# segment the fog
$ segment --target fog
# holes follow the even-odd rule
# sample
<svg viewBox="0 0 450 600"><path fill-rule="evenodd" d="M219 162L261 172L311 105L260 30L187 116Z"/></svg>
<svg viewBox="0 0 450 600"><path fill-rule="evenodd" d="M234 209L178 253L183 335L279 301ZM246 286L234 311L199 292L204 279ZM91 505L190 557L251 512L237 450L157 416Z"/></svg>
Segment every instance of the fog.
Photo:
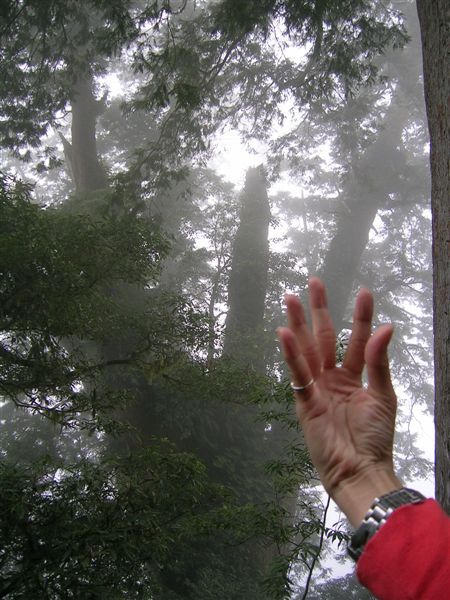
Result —
<svg viewBox="0 0 450 600"><path fill-rule="evenodd" d="M0 268L1 274L0 407L0 598L141 598L155 600L235 600L372 598L352 575L353 565L344 553L350 527L322 490L296 422L288 376L275 337L276 328L285 323L284 292L291 291L305 300L308 278L318 274L327 285L330 310L338 333L337 356L341 359L349 337L354 296L362 286L374 291L376 322L396 324L390 355L399 404L394 465L400 478L432 494L433 466L432 411L433 407L431 229L428 134L423 96L420 38L415 2L373 2L370 15L359 6L319 15L288 2L271 3L193 0L116 2L18 0L7 2L0 17L2 90L0 96L1 181Z"/></svg>

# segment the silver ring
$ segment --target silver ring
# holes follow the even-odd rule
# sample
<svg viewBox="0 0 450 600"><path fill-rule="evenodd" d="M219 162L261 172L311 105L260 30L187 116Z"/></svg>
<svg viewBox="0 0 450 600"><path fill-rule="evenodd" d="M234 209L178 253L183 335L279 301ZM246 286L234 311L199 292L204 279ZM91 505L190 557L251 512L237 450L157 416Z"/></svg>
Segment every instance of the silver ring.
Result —
<svg viewBox="0 0 450 600"><path fill-rule="evenodd" d="M296 386L292 381L290 384L291 387L294 392L301 392L313 385L315 383L314 379L312 379L304 386Z"/></svg>

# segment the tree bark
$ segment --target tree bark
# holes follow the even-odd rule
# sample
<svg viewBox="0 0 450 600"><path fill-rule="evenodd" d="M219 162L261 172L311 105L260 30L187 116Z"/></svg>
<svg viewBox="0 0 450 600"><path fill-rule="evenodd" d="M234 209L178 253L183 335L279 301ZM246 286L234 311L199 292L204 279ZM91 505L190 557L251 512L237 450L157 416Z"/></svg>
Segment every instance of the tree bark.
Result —
<svg viewBox="0 0 450 600"><path fill-rule="evenodd" d="M346 206L341 217L338 221L338 227L335 235L330 243L320 275L328 290L330 312L337 334L343 329L346 310L364 250L368 242L370 230L379 208L379 204L374 197L370 197L349 202Z"/></svg>
<svg viewBox="0 0 450 600"><path fill-rule="evenodd" d="M239 225L234 243L231 271L228 288L228 298L229 310L226 321L226 330L224 344L224 354L245 365L252 366L257 372L265 372L263 333L265 302L267 287L269 251L268 236L270 213L265 176L260 167L248 169L242 199L242 206Z"/></svg>
<svg viewBox="0 0 450 600"><path fill-rule="evenodd" d="M405 5L404 14L408 30L412 37L411 45L403 52L392 52L386 59L386 63L395 75L396 83L391 101L379 129L376 139L363 152L359 152L356 146L350 151L349 174L342 191L339 214L337 218L335 235L331 241L320 273L329 291L329 299L330 311L338 333L345 325L346 314L354 283L358 278L361 260L368 241L375 217L380 209L389 207L391 193L399 189L401 180L411 182L410 160L404 138L405 129L414 106L420 112L419 95L416 102L415 86L413 84L420 75L420 71L416 66L419 53L418 33L419 25L414 10ZM354 127L353 134L354 139L358 138L358 120L353 120L352 101L351 97L346 108L350 116L349 125Z"/></svg>
<svg viewBox="0 0 450 600"><path fill-rule="evenodd" d="M402 140L405 112L401 105L401 100L397 96L392 101L384 121L384 127L373 144L351 165L351 170L342 194L337 222L336 232L330 243L320 274L329 292L329 309L337 332L341 331L344 326L346 311L354 282L357 278L362 257L369 240L370 231L378 211L389 203L389 194L397 188L399 175L405 167L406 160Z"/></svg>
<svg viewBox="0 0 450 600"><path fill-rule="evenodd" d="M72 177L77 193L84 193L104 189L108 186L108 182L106 173L98 158L96 142L96 122L99 112L99 103L94 97L92 89L92 78L86 75L83 79L79 79L74 87L72 105L72 140L70 156Z"/></svg>
<svg viewBox="0 0 450 600"><path fill-rule="evenodd" d="M450 242L449 150L450 144L449 119L449 71L450 7L447 0L417 0L417 8L420 23L422 42L425 100L426 104L430 137L431 197L433 245L432 251L433 261L435 385L435 477L436 497L446 512L450 514L450 397L449 391L450 347L450 322L449 318L450 290L450 271L449 264Z"/></svg>

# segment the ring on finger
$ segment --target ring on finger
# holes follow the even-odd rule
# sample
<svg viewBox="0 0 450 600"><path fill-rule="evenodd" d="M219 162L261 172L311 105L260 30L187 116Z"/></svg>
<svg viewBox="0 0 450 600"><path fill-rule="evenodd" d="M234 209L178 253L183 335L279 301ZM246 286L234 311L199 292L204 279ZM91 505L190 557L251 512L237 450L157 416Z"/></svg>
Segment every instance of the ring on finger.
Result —
<svg viewBox="0 0 450 600"><path fill-rule="evenodd" d="M311 379L306 385L302 386L296 386L292 381L290 384L291 387L294 392L301 392L305 390L311 386L315 383L314 379Z"/></svg>

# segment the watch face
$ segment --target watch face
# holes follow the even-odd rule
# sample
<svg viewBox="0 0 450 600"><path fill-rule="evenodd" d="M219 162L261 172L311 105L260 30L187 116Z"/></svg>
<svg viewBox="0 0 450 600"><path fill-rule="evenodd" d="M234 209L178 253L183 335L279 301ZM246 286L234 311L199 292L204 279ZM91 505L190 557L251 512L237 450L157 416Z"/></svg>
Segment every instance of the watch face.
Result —
<svg viewBox="0 0 450 600"><path fill-rule="evenodd" d="M380 504L383 506L396 508L401 506L405 504L414 503L418 503L424 501L425 497L417 491L406 488L404 488L395 491L385 495L380 498Z"/></svg>
<svg viewBox="0 0 450 600"><path fill-rule="evenodd" d="M376 498L372 504L361 525L354 533L348 546L348 554L357 562L363 551L366 543L379 529L386 521L395 509L405 504L418 503L425 501L425 497L417 491L406 488L394 491L379 498Z"/></svg>

